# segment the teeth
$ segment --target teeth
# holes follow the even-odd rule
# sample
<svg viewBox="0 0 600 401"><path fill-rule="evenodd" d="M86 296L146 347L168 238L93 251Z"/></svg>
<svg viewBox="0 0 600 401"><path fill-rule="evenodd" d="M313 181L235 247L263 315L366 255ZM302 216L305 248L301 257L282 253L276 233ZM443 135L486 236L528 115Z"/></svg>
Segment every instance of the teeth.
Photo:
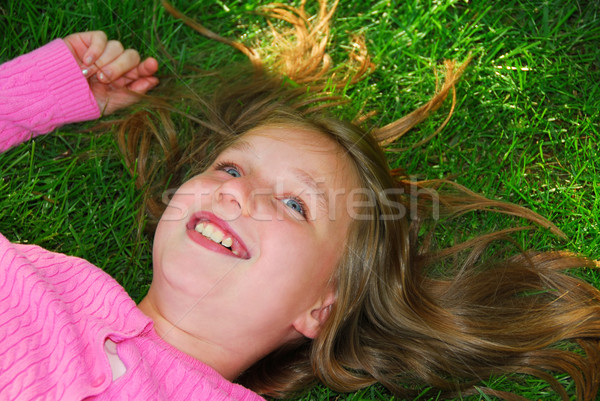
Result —
<svg viewBox="0 0 600 401"><path fill-rule="evenodd" d="M219 243L224 246L228 248L232 246L233 242L232 238L228 236L226 237L224 232L220 230L217 226L207 222L201 222L196 225L195 230L199 233L210 239L214 242ZM234 254L238 255L237 251L233 251Z"/></svg>
<svg viewBox="0 0 600 401"><path fill-rule="evenodd" d="M231 247L233 243L233 242L232 238L228 237L221 241L221 244L226 247Z"/></svg>
<svg viewBox="0 0 600 401"><path fill-rule="evenodd" d="M224 236L224 233L219 230L216 230L211 233L210 238L215 242L219 243L223 240Z"/></svg>
<svg viewBox="0 0 600 401"><path fill-rule="evenodd" d="M206 226L206 224L204 223L198 223L200 224L196 225L195 230L200 233L202 233Z"/></svg>
<svg viewBox="0 0 600 401"><path fill-rule="evenodd" d="M209 238L210 238L212 234L215 230L215 228L212 224L208 223L202 232L203 235Z"/></svg>

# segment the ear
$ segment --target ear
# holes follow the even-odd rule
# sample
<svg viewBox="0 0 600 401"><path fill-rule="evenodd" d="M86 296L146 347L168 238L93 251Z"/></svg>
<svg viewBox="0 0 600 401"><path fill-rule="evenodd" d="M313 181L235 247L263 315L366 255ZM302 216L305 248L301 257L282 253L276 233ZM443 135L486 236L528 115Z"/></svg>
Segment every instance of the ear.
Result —
<svg viewBox="0 0 600 401"><path fill-rule="evenodd" d="M324 296L308 310L299 317L293 324L294 329L305 337L314 338L319 334L323 325L329 317L333 303L335 302L336 298L334 289L328 289Z"/></svg>

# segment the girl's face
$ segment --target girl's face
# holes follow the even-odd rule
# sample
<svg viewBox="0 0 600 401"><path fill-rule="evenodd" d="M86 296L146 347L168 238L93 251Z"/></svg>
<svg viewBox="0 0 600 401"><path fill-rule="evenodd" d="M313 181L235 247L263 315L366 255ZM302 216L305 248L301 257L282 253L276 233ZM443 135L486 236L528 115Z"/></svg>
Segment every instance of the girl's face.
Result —
<svg viewBox="0 0 600 401"><path fill-rule="evenodd" d="M305 129L276 126L262 126L251 131L222 153L207 171L191 179L179 188L170 201L157 229L154 245L154 277L149 296L162 316L173 325L208 342L236 352L254 352L260 357L294 338L302 336L314 337L327 314L328 307L335 299L335 290L332 276L343 252L350 223L347 198L358 182L352 164L339 146L322 134Z"/></svg>

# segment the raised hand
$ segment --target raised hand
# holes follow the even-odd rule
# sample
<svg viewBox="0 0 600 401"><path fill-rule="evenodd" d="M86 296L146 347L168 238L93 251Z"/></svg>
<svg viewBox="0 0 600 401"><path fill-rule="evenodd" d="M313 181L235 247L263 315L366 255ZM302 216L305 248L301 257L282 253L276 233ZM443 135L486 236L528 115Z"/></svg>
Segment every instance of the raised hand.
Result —
<svg viewBox="0 0 600 401"><path fill-rule="evenodd" d="M103 115L108 115L119 109L130 105L139 100L140 94L144 94L158 84L158 78L153 76L158 69L158 62L153 58L148 58L141 62L138 52L132 49L125 49L119 41L109 40L103 31L93 31L73 34L63 39L82 69L82 73L87 77L91 89Z"/></svg>

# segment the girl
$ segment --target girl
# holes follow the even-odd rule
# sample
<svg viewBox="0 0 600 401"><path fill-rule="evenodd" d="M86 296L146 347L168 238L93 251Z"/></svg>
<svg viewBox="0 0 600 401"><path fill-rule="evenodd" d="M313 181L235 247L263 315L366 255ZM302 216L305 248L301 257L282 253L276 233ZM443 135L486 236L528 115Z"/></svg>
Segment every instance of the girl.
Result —
<svg viewBox="0 0 600 401"><path fill-rule="evenodd" d="M166 188L161 180L149 190L148 210L160 218L154 239L154 277L148 294L137 308L117 285L88 263L30 247L2 242L2 267L6 270L2 298L12 300L3 315L2 337L10 358L3 359L2 389L8 397L32 398L45 392L56 398L78 399L90 396L114 398L218 399L228 397L252 400L253 394L224 380L235 380L260 393L281 397L306 388L317 379L336 390L350 391L378 381L401 396L417 391L415 386L427 383L451 393L472 389L475 381L503 372L533 373L549 380L566 400L568 396L542 369L563 371L574 377L580 399L593 400L597 391L599 316L598 290L559 271L573 266L593 266L592 262L562 253L525 253L493 263L480 263L478 256L502 231L438 250L420 232L436 219L436 206L442 216L457 215L469 210L494 208L549 224L523 208L483 199L462 189L440 193L442 183L419 184L393 176L375 139L354 125L324 116L319 73L308 79L310 88L291 87L258 69L249 85L246 75L204 100L192 92L185 103L188 133L181 132L177 115L183 112L158 101L124 120L119 128L120 137L126 155L142 184L161 173L177 188L167 203L152 198L154 188ZM408 122L417 121L442 99L455 81L451 76L447 87ZM142 91L153 85L146 74L138 69L130 84ZM587 357L570 350L551 348L556 342L577 340ZM442 270L445 260L472 249L451 272ZM384 142L400 134L397 124L376 131ZM157 151L164 151L160 164L150 164ZM51 376L51 385L43 385L37 375ZM71 75L82 77L74 66Z"/></svg>
<svg viewBox="0 0 600 401"><path fill-rule="evenodd" d="M157 335L149 317L143 314L119 285L102 271L84 260L49 252L37 247L12 244L0 235L0 339L2 346L0 361L0 399L5 400L45 399L50 400L114 399L217 400L258 400L262 398L240 386L231 384L213 369L170 345L181 346L174 337L167 343ZM156 60L150 58L141 62L136 50L124 50L120 42L108 41L102 32L86 32L55 41L31 53L0 66L0 85L2 89L0 132L3 149L64 123L98 117L101 111L108 114L135 101L159 82L153 76L157 69ZM163 322L156 320L157 329Z"/></svg>

